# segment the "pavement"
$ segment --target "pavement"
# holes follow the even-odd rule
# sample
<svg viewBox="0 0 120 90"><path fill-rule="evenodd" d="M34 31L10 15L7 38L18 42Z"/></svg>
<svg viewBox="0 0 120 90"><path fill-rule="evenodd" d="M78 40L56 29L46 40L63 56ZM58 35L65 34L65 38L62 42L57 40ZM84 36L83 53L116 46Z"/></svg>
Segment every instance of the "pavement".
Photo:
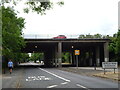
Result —
<svg viewBox="0 0 120 90"><path fill-rule="evenodd" d="M19 87L20 80L22 77L24 73L24 69L22 68L14 68L12 74L9 73L9 69L8 71L7 69L5 74L2 74L2 88L15 88Z"/></svg>
<svg viewBox="0 0 120 90"><path fill-rule="evenodd" d="M105 90L108 88L112 88L116 90L117 87L118 89L118 82L113 81L109 80L107 80L96 77L87 76L88 72L94 72L93 67L92 69L88 68L80 67L76 70L75 71L76 67L54 68L42 68L38 66L39 67L33 67L36 64L29 63L33 66L25 67L21 66L23 67L16 68L14 69L12 74L11 74L8 72L5 73L7 74L3 74L2 79L2 88L15 88L19 89L26 88L76 88L84 90L95 90L92 88L103 88ZM99 68L98 70L95 71L96 72L102 72ZM70 72L66 71L69 70L68 69L72 71ZM81 74L78 74L78 70L80 72ZM71 72L73 71L77 73L75 73Z"/></svg>

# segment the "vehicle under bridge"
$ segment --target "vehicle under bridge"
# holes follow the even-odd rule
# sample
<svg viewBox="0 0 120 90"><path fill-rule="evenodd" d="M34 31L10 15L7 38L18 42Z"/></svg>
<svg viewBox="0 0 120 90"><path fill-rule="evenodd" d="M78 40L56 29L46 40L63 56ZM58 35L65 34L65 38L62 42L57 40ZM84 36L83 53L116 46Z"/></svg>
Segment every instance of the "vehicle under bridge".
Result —
<svg viewBox="0 0 120 90"><path fill-rule="evenodd" d="M69 52L71 57L71 61L73 66L76 66L76 57L74 53L74 50L80 50L80 55L78 55L78 66L92 66L96 65L97 66L101 66L103 61L109 61L109 54L108 45L110 40L108 39L25 39L26 43L26 47L22 49L22 52L27 53L40 53L40 52L44 53L44 63L46 67L51 67L53 66L58 67L62 67L62 52Z"/></svg>

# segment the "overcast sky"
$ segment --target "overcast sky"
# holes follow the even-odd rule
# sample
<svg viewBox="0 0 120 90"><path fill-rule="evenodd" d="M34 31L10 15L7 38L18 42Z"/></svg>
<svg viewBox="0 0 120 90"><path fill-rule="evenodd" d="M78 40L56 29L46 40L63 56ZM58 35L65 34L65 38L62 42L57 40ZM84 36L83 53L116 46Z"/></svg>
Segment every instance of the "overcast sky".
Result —
<svg viewBox="0 0 120 90"><path fill-rule="evenodd" d="M71 35L76 34L74 35L83 34L94 34L99 33L105 35L111 35L117 32L118 28L118 1L120 0L64 0L64 6L61 7L57 5L54 6L54 8L46 12L46 13L47 14L42 16L36 13L31 13L27 14L23 13L23 10L24 6L22 1L16 8L21 13L17 15L25 18L26 25L25 23L26 30L25 28L22 33L27 34L49 34L53 34L57 36L58 35L62 34L67 35Z"/></svg>

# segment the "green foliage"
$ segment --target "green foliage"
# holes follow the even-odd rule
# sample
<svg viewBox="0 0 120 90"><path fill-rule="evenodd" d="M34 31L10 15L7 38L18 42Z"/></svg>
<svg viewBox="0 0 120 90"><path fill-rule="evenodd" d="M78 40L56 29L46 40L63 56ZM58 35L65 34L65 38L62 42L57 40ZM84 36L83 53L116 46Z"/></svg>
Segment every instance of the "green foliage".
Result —
<svg viewBox="0 0 120 90"><path fill-rule="evenodd" d="M120 57L120 30L118 30L117 37L116 42L117 40L116 45L116 55L117 53Z"/></svg>
<svg viewBox="0 0 120 90"><path fill-rule="evenodd" d="M15 12L12 8L8 7L6 9L3 5L1 8L3 9L1 9L2 11L2 54L8 58L14 58L16 57L15 52L20 52L22 46L23 48L25 44L23 37L21 36L22 34L22 30L24 27L24 23L25 25L24 19L20 17L17 17Z"/></svg>
<svg viewBox="0 0 120 90"><path fill-rule="evenodd" d="M83 38L94 39L106 39L107 37L107 39L111 37L108 35L102 35L98 33L93 35L89 34L83 35L84 34L79 35L79 39Z"/></svg>
<svg viewBox="0 0 120 90"><path fill-rule="evenodd" d="M64 2L62 1L56 3L59 5L62 6L64 5Z"/></svg>
<svg viewBox="0 0 120 90"><path fill-rule="evenodd" d="M62 62L65 63L70 63L70 53L68 52L64 53L62 53Z"/></svg>
<svg viewBox="0 0 120 90"><path fill-rule="evenodd" d="M32 61L36 62L38 59L39 61L42 60L44 57L44 53L32 53L30 59Z"/></svg>
<svg viewBox="0 0 120 90"><path fill-rule="evenodd" d="M14 53L15 57L14 59L18 62L24 62L29 60L29 54L27 53Z"/></svg>
<svg viewBox="0 0 120 90"><path fill-rule="evenodd" d="M31 2L26 2L26 4L28 7L24 9L25 14L26 13L29 13L30 10L32 10L32 12L37 12L38 14L41 13L41 15L44 15L46 10L50 10L48 9L52 8L53 5L54 4L49 1L45 2L37 1L29 1Z"/></svg>
<svg viewBox="0 0 120 90"><path fill-rule="evenodd" d="M79 38L85 38L85 36L86 35L83 34L79 35Z"/></svg>
<svg viewBox="0 0 120 90"><path fill-rule="evenodd" d="M48 10L52 9L53 7L53 2L50 2L50 0L44 1L46 2L42 2L38 0L36 1L30 1L26 2L26 6L28 7L24 8L24 12L27 13L29 13L29 11L36 12L37 12L37 14L45 15L46 14L45 11ZM56 3L61 6L64 5L64 2L61 1L59 2Z"/></svg>
<svg viewBox="0 0 120 90"><path fill-rule="evenodd" d="M97 38L102 38L102 35L100 34L94 34L94 36L92 37Z"/></svg>
<svg viewBox="0 0 120 90"><path fill-rule="evenodd" d="M45 15L46 14L45 11L48 10L52 9L54 4L52 4L54 3L49 0L28 0L26 1L25 2L26 7L23 9L25 13L29 13L30 11L35 12L37 12L37 14ZM18 6L16 5L20 2L24 0L2 0L1 3L4 7L4 4L7 4L5 3L10 4L11 7L12 4L12 9L13 8L16 6ZM63 6L64 4L64 2L62 1L60 1L56 3L60 6ZM11 4L9 3L13 3Z"/></svg>
<svg viewBox="0 0 120 90"><path fill-rule="evenodd" d="M110 58L111 61L115 61L120 62L120 31L119 29L117 33L113 35L114 36L110 38L111 40L110 44L109 44Z"/></svg>

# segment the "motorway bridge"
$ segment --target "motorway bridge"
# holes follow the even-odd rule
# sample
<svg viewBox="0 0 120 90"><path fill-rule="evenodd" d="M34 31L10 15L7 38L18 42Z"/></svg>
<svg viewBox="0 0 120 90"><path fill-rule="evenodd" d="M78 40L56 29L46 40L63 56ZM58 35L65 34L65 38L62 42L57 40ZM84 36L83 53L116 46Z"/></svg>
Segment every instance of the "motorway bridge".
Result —
<svg viewBox="0 0 120 90"><path fill-rule="evenodd" d="M78 57L78 62L79 66L95 66L93 65L101 66L102 62L105 61L109 61L109 53L108 49L109 39L25 39L26 43L27 43L25 48L22 49L22 52L27 53L37 53L41 52L44 53L44 62L45 66L49 67L53 66L57 67L61 67L62 65L62 52L69 52L71 57L70 58L73 66L77 65L76 64L76 56L74 54L74 50L80 50L80 55ZM89 55L86 55L87 54Z"/></svg>

